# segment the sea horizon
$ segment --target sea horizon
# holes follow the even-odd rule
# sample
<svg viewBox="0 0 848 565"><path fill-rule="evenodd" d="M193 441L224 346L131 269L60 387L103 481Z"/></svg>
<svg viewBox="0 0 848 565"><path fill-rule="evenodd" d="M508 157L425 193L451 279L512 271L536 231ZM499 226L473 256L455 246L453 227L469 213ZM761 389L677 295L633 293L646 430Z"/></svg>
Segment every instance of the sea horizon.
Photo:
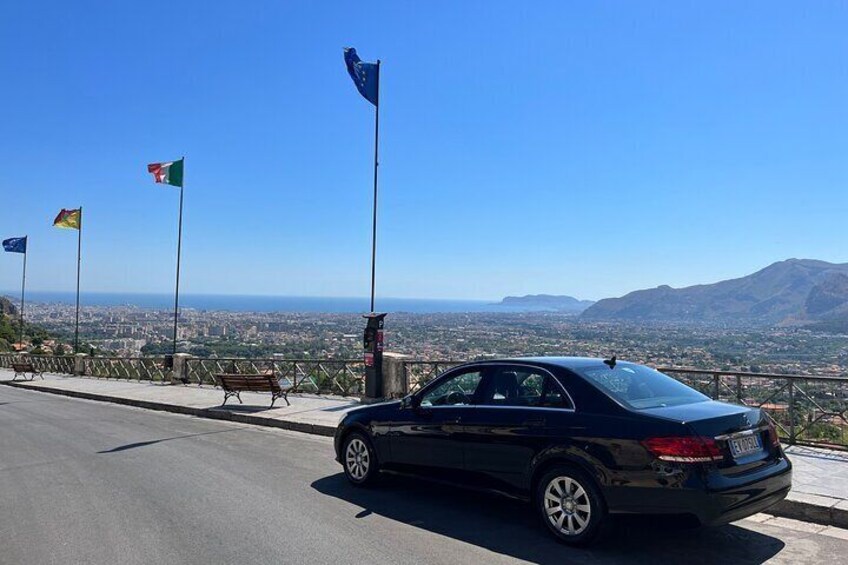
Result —
<svg viewBox="0 0 848 565"><path fill-rule="evenodd" d="M364 313L369 311L369 297L327 297L185 293L180 296L180 308L209 311L321 313ZM377 311L386 312L430 313L514 312L527 310L502 305L496 300L486 300L378 297L376 305ZM80 297L81 306L129 306L148 309L172 309L174 304L173 294L150 293L81 292ZM76 296L74 292L56 291L27 291L26 303L51 304L74 304ZM2 291L0 295L5 296L17 304L20 300L20 294L13 291Z"/></svg>

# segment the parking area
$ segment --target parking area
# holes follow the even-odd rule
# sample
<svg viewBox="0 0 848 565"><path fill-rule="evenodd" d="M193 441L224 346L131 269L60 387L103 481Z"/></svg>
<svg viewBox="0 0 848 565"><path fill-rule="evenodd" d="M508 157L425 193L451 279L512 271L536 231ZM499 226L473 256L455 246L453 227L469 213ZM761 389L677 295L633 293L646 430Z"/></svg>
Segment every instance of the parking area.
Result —
<svg viewBox="0 0 848 565"><path fill-rule="evenodd" d="M1 530L5 541L0 563L145 563L149 562L222 563L242 562L329 563L640 563L838 563L848 550L848 533L840 529L760 515L717 529L691 529L676 521L634 517L617 520L610 538L592 549L569 549L551 540L536 522L529 508L521 503L399 477L388 477L376 490L349 487L333 459L330 438L75 399L0 386L0 475Z"/></svg>

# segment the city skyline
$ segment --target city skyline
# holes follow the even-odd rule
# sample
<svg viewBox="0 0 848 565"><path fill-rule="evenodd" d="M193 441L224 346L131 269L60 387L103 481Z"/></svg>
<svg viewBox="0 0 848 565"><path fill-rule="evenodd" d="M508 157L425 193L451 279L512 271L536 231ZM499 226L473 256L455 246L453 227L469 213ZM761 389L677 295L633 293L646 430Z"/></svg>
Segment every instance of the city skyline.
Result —
<svg viewBox="0 0 848 565"><path fill-rule="evenodd" d="M837 211L845 208L848 78L840 69L848 47L848 6L826 2L802 11L788 3L712 6L573 6L550 3L527 6L467 2L444 14L406 4L362 3L355 26L343 4L320 10L301 5L167 5L171 19L192 24L168 31L131 7L97 3L98 9L78 10L63 4L5 6L0 36L0 71L16 80L0 94L6 134L0 142L3 238L29 235L28 290L69 291L74 287L75 242L49 225L58 208L85 206L82 284L83 292L164 293L172 291L178 191L150 184L145 164L187 155L183 290L188 294L366 297L368 291L373 110L354 90L344 68L341 48L354 45L365 60L383 60L380 238L377 262L377 310L384 297L493 300L504 296L545 293L597 299L664 284L677 287L738 277L790 256L846 262ZM6 255L0 265L0 288L19 288L20 265ZM163 12L155 2L144 13Z"/></svg>

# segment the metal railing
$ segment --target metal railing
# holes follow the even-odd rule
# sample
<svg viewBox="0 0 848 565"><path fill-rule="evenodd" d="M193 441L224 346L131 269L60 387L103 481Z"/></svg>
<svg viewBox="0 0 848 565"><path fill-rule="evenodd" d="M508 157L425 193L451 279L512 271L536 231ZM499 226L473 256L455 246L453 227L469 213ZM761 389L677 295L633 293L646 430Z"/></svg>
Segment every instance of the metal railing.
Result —
<svg viewBox="0 0 848 565"><path fill-rule="evenodd" d="M345 396L364 394L365 365L363 360L253 359L187 358L182 374L190 383L218 385L213 375L223 373L262 374L274 374L284 384L292 387L291 392L305 392L317 394L333 394ZM169 381L173 373L164 357L124 358L116 357L86 357L81 362L82 375L100 378L160 382ZM0 367L9 368L16 362L31 362L38 370L49 373L75 375L75 358L70 356L57 356L10 354L0 354Z"/></svg>
<svg viewBox="0 0 848 565"><path fill-rule="evenodd" d="M705 370L663 367L659 370L679 380L713 399L761 408L769 414L775 422L780 436L786 443L848 449L848 378Z"/></svg>
<svg viewBox="0 0 848 565"><path fill-rule="evenodd" d="M191 358L186 360L186 377L191 382L217 385L214 375L222 373L255 374L274 374L284 385L291 386L291 392L306 392L318 394L333 394L345 396L364 394L365 367L364 361L347 359L337 360L291 359L209 359Z"/></svg>
<svg viewBox="0 0 848 565"><path fill-rule="evenodd" d="M171 372L166 365L164 357L137 358L99 357L88 357L83 360L84 375L110 379L121 379L142 381L163 382L169 380Z"/></svg>
<svg viewBox="0 0 848 565"><path fill-rule="evenodd" d="M844 449L848 449L848 377L831 377L707 370L669 367L660 367L659 370L714 399L764 409L775 422L781 439L787 443ZM409 392L414 392L446 370L463 362L460 361L435 361L414 360L404 362L404 372Z"/></svg>
<svg viewBox="0 0 848 565"><path fill-rule="evenodd" d="M456 361L452 360L442 361L411 360L403 362L404 379L406 380L408 392L415 392L432 380L448 369L463 363L465 361Z"/></svg>
<svg viewBox="0 0 848 565"><path fill-rule="evenodd" d="M31 363L38 371L59 374L74 374L74 357L68 356L56 356L28 355L11 353L0 354L0 367L7 368L11 368L13 363Z"/></svg>
<svg viewBox="0 0 848 565"><path fill-rule="evenodd" d="M660 370L714 399L763 409L774 419L782 439L789 444L799 444L848 449L848 377L832 377L707 370L661 366ZM364 394L365 366L363 360L265 359L186 358L183 375L189 382L217 385L214 375L219 373L272 374L296 392L350 396ZM49 373L72 375L75 371L75 362L81 361L82 374L101 378L146 381L169 381L173 373L163 357L149 358L88 357L80 360L68 356L25 355L8 353L0 355L0 367L10 368L13 362L31 362L38 370ZM406 360L401 364L408 392L415 392L446 370L463 362L452 360L438 361Z"/></svg>

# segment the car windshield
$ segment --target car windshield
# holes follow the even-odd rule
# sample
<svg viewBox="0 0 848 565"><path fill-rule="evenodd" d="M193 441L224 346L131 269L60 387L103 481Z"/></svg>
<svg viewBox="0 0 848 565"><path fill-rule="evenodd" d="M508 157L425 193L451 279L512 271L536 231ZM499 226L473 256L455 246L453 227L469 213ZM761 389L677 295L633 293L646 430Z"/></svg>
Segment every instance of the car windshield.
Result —
<svg viewBox="0 0 848 565"><path fill-rule="evenodd" d="M708 397L672 378L653 369L641 365L618 363L613 369L605 365L582 368L576 371L612 398L633 409L645 409L689 404L708 401Z"/></svg>

